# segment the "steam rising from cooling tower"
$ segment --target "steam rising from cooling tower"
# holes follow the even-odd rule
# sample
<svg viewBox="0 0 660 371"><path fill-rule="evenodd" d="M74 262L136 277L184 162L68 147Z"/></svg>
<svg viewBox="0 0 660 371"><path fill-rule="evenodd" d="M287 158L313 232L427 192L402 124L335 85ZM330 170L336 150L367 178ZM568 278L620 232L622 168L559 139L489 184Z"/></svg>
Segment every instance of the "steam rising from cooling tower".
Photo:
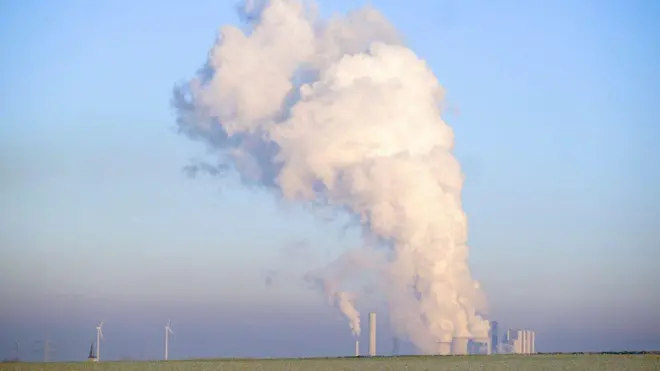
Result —
<svg viewBox="0 0 660 371"><path fill-rule="evenodd" d="M250 20L248 34L233 26L223 26L203 68L194 78L174 90L174 103L178 113L178 124L183 133L208 145L217 155L217 164L199 164L191 170L205 169L214 173L233 168L245 184L265 187L283 199L346 211L359 218L367 236L382 241L382 262L377 270L382 283L379 288L388 300L392 325L398 336L409 339L424 353L437 353L439 344L451 342L452 338L487 337L488 323L481 316L485 309L485 299L468 268L467 221L461 203L462 175L459 163L452 154L453 131L440 117L441 87L429 67L400 42L396 31L375 9L367 8L326 21L318 20L307 7L295 0L263 1L259 8L248 2L243 10ZM359 318L350 296L333 287L334 292L326 292L348 317L355 333L359 334Z"/></svg>

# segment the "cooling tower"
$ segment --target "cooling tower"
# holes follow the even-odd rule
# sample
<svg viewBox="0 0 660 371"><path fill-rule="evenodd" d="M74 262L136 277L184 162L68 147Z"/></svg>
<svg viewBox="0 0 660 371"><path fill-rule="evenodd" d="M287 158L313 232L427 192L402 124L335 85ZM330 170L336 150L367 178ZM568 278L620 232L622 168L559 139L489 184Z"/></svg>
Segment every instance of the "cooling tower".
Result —
<svg viewBox="0 0 660 371"><path fill-rule="evenodd" d="M370 312L369 315L369 336L370 340L369 347L369 355L373 357L374 356L376 355L376 313L374 312Z"/></svg>
<svg viewBox="0 0 660 371"><path fill-rule="evenodd" d="M451 353L454 355L467 355L468 353L468 348L469 338L461 337L454 337L451 346Z"/></svg>
<svg viewBox="0 0 660 371"><path fill-rule="evenodd" d="M441 355L450 355L451 353L452 343L450 342L442 342L438 343L438 354Z"/></svg>

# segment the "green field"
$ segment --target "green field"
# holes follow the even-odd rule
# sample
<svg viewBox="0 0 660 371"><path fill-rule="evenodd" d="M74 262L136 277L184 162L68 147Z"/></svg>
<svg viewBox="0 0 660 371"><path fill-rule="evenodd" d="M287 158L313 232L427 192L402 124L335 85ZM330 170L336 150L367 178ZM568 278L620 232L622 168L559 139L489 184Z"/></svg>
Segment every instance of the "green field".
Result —
<svg viewBox="0 0 660 371"><path fill-rule="evenodd" d="M0 364L0 370L33 371L101 370L116 371L123 370L130 371L144 370L163 371L323 371L386 371L390 370L425 371L466 371L470 370L499 371L507 370L554 371L564 370L633 371L660 370L660 356L656 355L545 355L523 356L500 355L496 356L463 356L441 357L422 356L418 357L394 357L319 359L230 360L214 360L151 362L103 362L97 363L10 363Z"/></svg>

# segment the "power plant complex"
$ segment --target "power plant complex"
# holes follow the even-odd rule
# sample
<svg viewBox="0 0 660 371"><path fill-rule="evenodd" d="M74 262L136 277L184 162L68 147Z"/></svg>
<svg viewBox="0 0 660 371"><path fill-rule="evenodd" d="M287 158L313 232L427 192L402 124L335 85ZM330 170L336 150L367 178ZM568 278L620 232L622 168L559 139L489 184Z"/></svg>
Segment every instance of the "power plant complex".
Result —
<svg viewBox="0 0 660 371"><path fill-rule="evenodd" d="M535 354L535 334L533 331L525 330L509 330L506 337L508 340L507 344L511 347L511 353L520 354Z"/></svg>
<svg viewBox="0 0 660 371"><path fill-rule="evenodd" d="M450 341L438 343L438 355L459 355L482 354L535 354L535 332L528 330L524 330L512 329L508 330L502 339L499 335L499 327L497 321L492 321L490 328L488 338L478 338L456 337ZM368 356L373 357L377 355L376 346L376 312L369 312L369 347ZM359 340L356 340L355 347L355 357L360 356L359 347ZM398 338L395 338L395 347L398 353Z"/></svg>
<svg viewBox="0 0 660 371"><path fill-rule="evenodd" d="M492 353L535 354L535 331L516 329L509 329L506 333L504 337L500 340L498 329L498 322L494 321L491 324L490 334L491 332L491 349Z"/></svg>

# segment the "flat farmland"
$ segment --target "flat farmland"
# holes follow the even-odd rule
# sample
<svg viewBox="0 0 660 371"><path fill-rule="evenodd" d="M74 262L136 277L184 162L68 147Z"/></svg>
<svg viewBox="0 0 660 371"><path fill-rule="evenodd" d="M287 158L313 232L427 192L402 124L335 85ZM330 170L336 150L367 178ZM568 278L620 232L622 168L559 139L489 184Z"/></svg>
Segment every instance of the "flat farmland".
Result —
<svg viewBox="0 0 660 371"><path fill-rule="evenodd" d="M656 355L536 355L530 356L497 355L493 356L422 356L358 358L297 359L235 359L135 362L114 362L110 361L95 363L82 362L78 363L8 363L0 364L0 370L23 371L74 371L78 370L135 371L141 370L160 371L339 371L468 371L476 370L493 371L515 370L544 371L574 370L585 371L643 371L660 370L660 356Z"/></svg>

